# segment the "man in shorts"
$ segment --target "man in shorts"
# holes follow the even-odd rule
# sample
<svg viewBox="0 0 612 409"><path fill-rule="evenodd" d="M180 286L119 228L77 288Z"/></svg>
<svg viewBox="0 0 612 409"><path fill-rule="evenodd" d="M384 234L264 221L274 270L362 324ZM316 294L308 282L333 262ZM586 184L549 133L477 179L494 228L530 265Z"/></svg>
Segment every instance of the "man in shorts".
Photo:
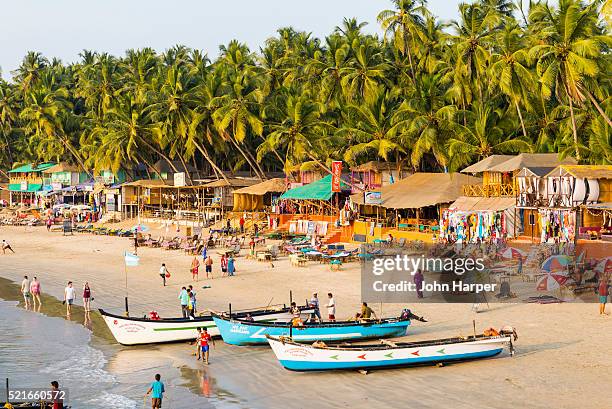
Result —
<svg viewBox="0 0 612 409"><path fill-rule="evenodd" d="M64 297L64 301L66 304L67 312L67 316L70 318L72 305L73 305L76 294L72 281L69 281L66 288L65 289Z"/></svg>
<svg viewBox="0 0 612 409"><path fill-rule="evenodd" d="M198 339L197 340L197 344L201 351L201 355L206 365L209 365L209 350L210 348L209 343L211 340L214 347L215 343L211 336L208 332L205 326L201 331ZM200 354L198 354L198 359L200 358Z"/></svg>
<svg viewBox="0 0 612 409"><path fill-rule="evenodd" d="M328 293L328 305L327 303L328 317L329 321L334 322L336 321L335 315L336 309L335 301L333 297L333 296L332 292Z"/></svg>
<svg viewBox="0 0 612 409"><path fill-rule="evenodd" d="M21 291L24 298L25 310L29 309L31 305L31 299L30 286L31 284L29 280L27 275L25 275L23 280L21 284Z"/></svg>
<svg viewBox="0 0 612 409"><path fill-rule="evenodd" d="M204 263L205 265L206 278L208 278L210 273L210 278L213 278L212 270L213 260L211 256L209 254L206 258Z"/></svg>
<svg viewBox="0 0 612 409"><path fill-rule="evenodd" d="M155 374L155 381L151 385L146 394L147 396L151 393L152 401L152 409L157 409L162 407L163 392L165 394L165 389L164 384L160 380L162 375L159 374Z"/></svg>

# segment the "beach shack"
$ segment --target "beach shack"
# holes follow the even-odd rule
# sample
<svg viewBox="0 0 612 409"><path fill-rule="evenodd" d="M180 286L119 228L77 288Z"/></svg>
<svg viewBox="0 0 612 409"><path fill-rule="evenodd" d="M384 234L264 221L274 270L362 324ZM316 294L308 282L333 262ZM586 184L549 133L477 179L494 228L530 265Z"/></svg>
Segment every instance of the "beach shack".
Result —
<svg viewBox="0 0 612 409"><path fill-rule="evenodd" d="M356 193L364 191L373 191L379 189L384 186L390 185L397 181L402 179L411 174L410 168L401 166L399 168L396 164L388 162L371 161L366 163L356 166L350 168L352 184L352 193Z"/></svg>
<svg viewBox="0 0 612 409"><path fill-rule="evenodd" d="M219 179L202 185L202 187L211 191L212 191L211 201L210 205L220 206L223 210L231 210L234 206L234 192L239 189L257 184L261 180L253 178L246 178L228 177L225 179Z"/></svg>
<svg viewBox="0 0 612 409"><path fill-rule="evenodd" d="M610 217L612 198L612 165L560 165L546 175L546 192L543 206L538 207L539 216L538 221L541 242L546 242L551 240L572 241L578 238L585 239L612 241L612 221Z"/></svg>
<svg viewBox="0 0 612 409"><path fill-rule="evenodd" d="M354 222L353 241L368 242L384 239L389 233L395 238L411 240L420 240L431 242L434 236L439 234L439 221L441 213L462 194L463 185L479 183L480 178L458 173L415 173L391 185L385 186L380 189L380 196L372 200L366 192L351 195L351 201L353 205L358 207L359 219Z"/></svg>
<svg viewBox="0 0 612 409"><path fill-rule="evenodd" d="M274 178L256 184L238 189L233 191L234 200L233 201L233 211L238 212L242 211L257 212L266 210L271 212L273 203L275 203L279 196L287 190L287 181L283 178Z"/></svg>
<svg viewBox="0 0 612 409"><path fill-rule="evenodd" d="M42 192L45 179L44 171L54 166L56 163L49 162L37 164L33 163L16 167L9 171L9 181L10 201L11 205L19 203L23 205L39 205L39 200L38 193Z"/></svg>
<svg viewBox="0 0 612 409"><path fill-rule="evenodd" d="M577 162L571 157L560 160L557 153L532 154L527 152L517 155L492 155L462 170L462 173L482 175L482 185L464 185L463 196L456 201L443 216L441 222L444 227L444 234L460 235L463 240L474 241L491 238L504 239L531 233L533 217L525 201L538 198L537 192L528 194L527 190L544 189L541 177L550 170L562 163L572 164ZM527 184L530 188L526 189Z"/></svg>
<svg viewBox="0 0 612 409"><path fill-rule="evenodd" d="M346 181L347 177L342 177L338 184L339 191L334 191L332 184L332 175L328 174L323 178L302 186L298 186L288 190L280 196L273 209L278 220L280 228L292 234L303 234L311 236L315 235L321 237L324 243L339 242L343 235L343 229L351 227L348 215L348 199L350 192L350 186Z"/></svg>

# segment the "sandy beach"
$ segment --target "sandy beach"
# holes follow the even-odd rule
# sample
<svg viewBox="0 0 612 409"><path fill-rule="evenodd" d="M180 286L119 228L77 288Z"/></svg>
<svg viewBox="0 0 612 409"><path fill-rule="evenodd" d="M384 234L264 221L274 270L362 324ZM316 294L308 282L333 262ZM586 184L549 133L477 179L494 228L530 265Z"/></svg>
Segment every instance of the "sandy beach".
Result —
<svg viewBox="0 0 612 409"><path fill-rule="evenodd" d="M475 315L470 304L421 304L409 307L417 314L425 316L430 322L413 324L409 338L415 340L471 334L473 318L480 330L490 326L514 325L518 331L517 355L511 358L506 352L496 358L441 367L425 367L373 372L366 376L351 372L316 374L296 374L281 369L269 348L239 348L225 345L219 340L211 355L212 365L204 369L191 355L192 349L183 343L143 348L117 348L106 369L111 373L125 371L126 366L135 366L144 377L148 362L159 360L171 361L174 368L179 368L183 385L210 402L212 408L222 401L229 407L304 407L304 403L316 398L318 407L417 407L432 408L450 405L457 408L491 407L570 408L602 408L611 406L612 392L606 385L612 377L612 361L609 355L612 330L612 316L598 316L596 304L568 304L491 304L489 308ZM287 302L290 289L296 301L308 298L317 290L321 299L330 291L335 294L339 318L345 318L357 312L360 302L360 268L358 263L346 264L341 271L330 271L329 266L311 262L307 267L291 267L286 256L272 265L237 257L237 276L220 278L218 256L214 268L215 279L204 281L202 268L199 283L192 283L189 268L192 258L181 251L139 248L140 266L128 268L128 291L131 315L141 315L155 308L163 316L179 316L178 293L182 285L196 284L199 309L225 310L229 302L237 309ZM0 256L0 276L19 282L24 274L39 277L44 293L61 299L66 282L72 279L79 292L85 280L90 283L95 299L93 307L122 313L125 288L123 252L132 249L132 241L125 238L79 234L67 236L38 227L0 227L0 237L9 241L16 252ZM172 275L164 288L157 271L163 261ZM384 305L384 315L397 314L405 305Z"/></svg>

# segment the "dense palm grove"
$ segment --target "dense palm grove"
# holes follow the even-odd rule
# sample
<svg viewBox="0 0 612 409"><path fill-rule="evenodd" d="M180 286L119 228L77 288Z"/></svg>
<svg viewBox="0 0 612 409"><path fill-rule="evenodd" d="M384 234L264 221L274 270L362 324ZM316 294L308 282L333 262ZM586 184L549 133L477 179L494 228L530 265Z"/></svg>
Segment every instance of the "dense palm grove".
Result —
<svg viewBox="0 0 612 409"><path fill-rule="evenodd" d="M601 3L560 0L557 7L538 1L523 9L506 0L484 0L459 6L459 19L448 24L433 17L422 1L394 0L395 9L382 11L377 18L385 37L363 34L363 23L348 18L323 40L290 28L282 28L255 53L237 40L220 47L220 55L213 63L203 52L178 45L158 55L153 49L128 50L123 58L84 50L78 63L66 65L33 52L27 54L10 82L0 82L0 159L3 173L14 164L54 160L72 162L92 173L104 169L133 169L136 164L149 165L162 158L172 160L177 172L190 165L218 175L224 170L248 170L261 178L269 170L291 170L304 166L328 168L331 160L342 159L350 165L371 160L384 160L424 170L456 170L489 154L519 152L557 152L562 156L575 156L581 163L612 164L610 48L612 44L608 26L600 13Z"/></svg>

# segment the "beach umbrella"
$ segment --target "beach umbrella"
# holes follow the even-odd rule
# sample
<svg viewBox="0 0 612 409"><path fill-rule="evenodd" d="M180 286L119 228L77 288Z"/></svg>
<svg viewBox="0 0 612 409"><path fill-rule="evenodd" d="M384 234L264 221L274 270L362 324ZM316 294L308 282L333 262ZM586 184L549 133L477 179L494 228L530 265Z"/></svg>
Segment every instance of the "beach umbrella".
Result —
<svg viewBox="0 0 612 409"><path fill-rule="evenodd" d="M133 226L130 230L133 232L145 233L145 232L149 231L149 230L148 226L141 224L140 224Z"/></svg>
<svg viewBox="0 0 612 409"><path fill-rule="evenodd" d="M536 289L539 291L550 291L558 289L568 281L569 277L564 274L553 273L549 273L540 279L539 279L536 285Z"/></svg>
<svg viewBox="0 0 612 409"><path fill-rule="evenodd" d="M594 271L601 273L612 273L612 257L606 257L597 263L596 267L595 267Z"/></svg>
<svg viewBox="0 0 612 409"><path fill-rule="evenodd" d="M522 258L523 260L526 256L526 253L523 251L519 249L511 247L507 247L505 250L500 253L500 256L507 259L517 259Z"/></svg>
<svg viewBox="0 0 612 409"><path fill-rule="evenodd" d="M565 255L555 255L546 259L541 266L541 270L549 272L562 270L566 270L571 261L571 258Z"/></svg>

